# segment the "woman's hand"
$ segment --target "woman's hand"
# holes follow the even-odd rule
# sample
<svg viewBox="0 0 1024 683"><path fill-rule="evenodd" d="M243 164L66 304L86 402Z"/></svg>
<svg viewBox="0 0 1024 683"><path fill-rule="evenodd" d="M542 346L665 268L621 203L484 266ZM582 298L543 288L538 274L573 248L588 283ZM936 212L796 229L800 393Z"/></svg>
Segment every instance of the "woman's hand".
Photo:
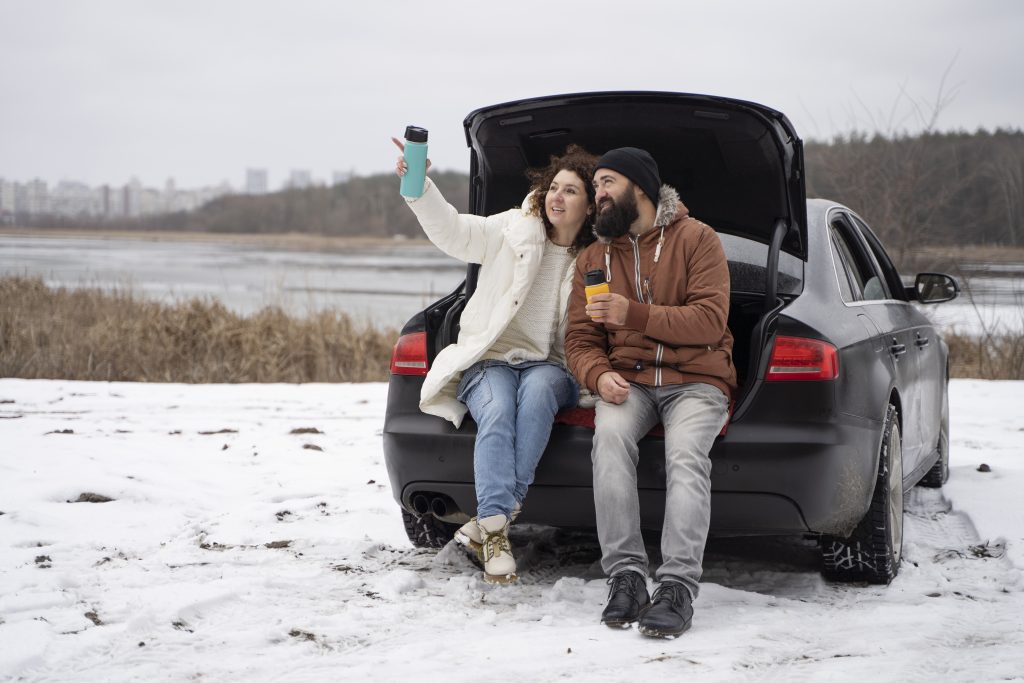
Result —
<svg viewBox="0 0 1024 683"><path fill-rule="evenodd" d="M404 176L408 169L408 166L403 156L398 156L396 164L396 174L400 177ZM402 141L392 136L391 141L404 153L404 145ZM429 157L426 161L426 170L430 170L431 164Z"/></svg>

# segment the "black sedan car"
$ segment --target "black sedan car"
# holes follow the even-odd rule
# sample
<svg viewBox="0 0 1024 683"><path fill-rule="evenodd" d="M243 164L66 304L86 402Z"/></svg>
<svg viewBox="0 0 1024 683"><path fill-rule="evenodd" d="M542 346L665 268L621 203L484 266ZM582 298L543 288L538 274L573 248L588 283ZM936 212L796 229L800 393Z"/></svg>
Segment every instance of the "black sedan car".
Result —
<svg viewBox="0 0 1024 683"><path fill-rule="evenodd" d="M897 573L901 559L904 490L915 485L941 487L948 475L948 348L917 305L953 300L960 290L950 276L925 272L906 285L876 236L863 219L840 203L806 198L802 144L786 116L763 105L719 97L672 93L622 92L552 96L487 107L470 113L463 123L471 153L470 202L472 212L487 216L516 205L529 189L523 172L576 142L597 155L616 146L647 148L657 160L663 181L675 187L692 214L719 232L732 274L729 326L735 338L734 359L740 384L729 424L712 449L712 535L809 535L820 539L823 574L830 579L888 583ZM464 284L410 319L394 350L383 439L391 485L413 544L438 547L476 510L473 477L474 422L468 417L460 429L418 410L419 389L436 353L458 337L461 308L474 290L478 266L469 265ZM591 455L592 431L578 409L561 417L540 463L520 521L567 527L594 527ZM641 442L638 470L642 525L657 530L664 520L664 443L656 429Z"/></svg>

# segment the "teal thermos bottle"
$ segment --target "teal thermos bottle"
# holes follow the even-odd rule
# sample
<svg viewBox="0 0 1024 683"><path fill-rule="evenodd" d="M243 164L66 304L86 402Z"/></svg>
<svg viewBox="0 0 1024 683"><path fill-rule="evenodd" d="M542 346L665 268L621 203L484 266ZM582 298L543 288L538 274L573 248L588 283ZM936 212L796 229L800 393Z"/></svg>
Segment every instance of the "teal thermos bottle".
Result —
<svg viewBox="0 0 1024 683"><path fill-rule="evenodd" d="M413 126L408 126L405 133L404 152L404 158L408 166L407 171L401 179L400 188L400 194L405 197L417 198L422 195L424 188L426 168L428 130Z"/></svg>

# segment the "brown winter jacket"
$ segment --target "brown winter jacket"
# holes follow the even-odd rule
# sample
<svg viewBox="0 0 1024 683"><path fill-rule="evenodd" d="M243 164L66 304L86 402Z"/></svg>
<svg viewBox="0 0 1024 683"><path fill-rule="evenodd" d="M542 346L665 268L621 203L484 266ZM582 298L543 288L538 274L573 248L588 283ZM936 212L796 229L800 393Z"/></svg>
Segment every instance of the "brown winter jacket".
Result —
<svg viewBox="0 0 1024 683"><path fill-rule="evenodd" d="M730 398L736 386L736 374L732 359L733 338L727 326L730 291L730 279L726 257L717 234L707 225L691 217L674 189L666 185L661 188L654 228L638 236L627 234L607 244L600 241L592 244L577 256L565 344L566 356L571 370L590 391L597 394L597 380L602 373L613 370L629 381L654 387L700 381L717 387ZM584 273L598 269L604 271L612 293L621 294L630 300L625 325L595 323L585 312ZM653 259L664 225L664 241L657 264ZM606 269L606 249L611 273Z"/></svg>

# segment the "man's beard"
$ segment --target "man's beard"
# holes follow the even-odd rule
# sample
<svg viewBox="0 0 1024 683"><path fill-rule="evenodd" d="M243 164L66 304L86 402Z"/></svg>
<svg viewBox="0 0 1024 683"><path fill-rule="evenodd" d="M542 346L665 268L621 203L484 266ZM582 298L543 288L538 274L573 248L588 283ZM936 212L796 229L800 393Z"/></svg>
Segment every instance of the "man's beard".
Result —
<svg viewBox="0 0 1024 683"><path fill-rule="evenodd" d="M611 208L604 210L599 206L593 230L598 237L609 239L617 238L628 233L633 222L637 220L639 216L635 195L631 183L619 200L615 200L610 197L604 201L611 203Z"/></svg>

